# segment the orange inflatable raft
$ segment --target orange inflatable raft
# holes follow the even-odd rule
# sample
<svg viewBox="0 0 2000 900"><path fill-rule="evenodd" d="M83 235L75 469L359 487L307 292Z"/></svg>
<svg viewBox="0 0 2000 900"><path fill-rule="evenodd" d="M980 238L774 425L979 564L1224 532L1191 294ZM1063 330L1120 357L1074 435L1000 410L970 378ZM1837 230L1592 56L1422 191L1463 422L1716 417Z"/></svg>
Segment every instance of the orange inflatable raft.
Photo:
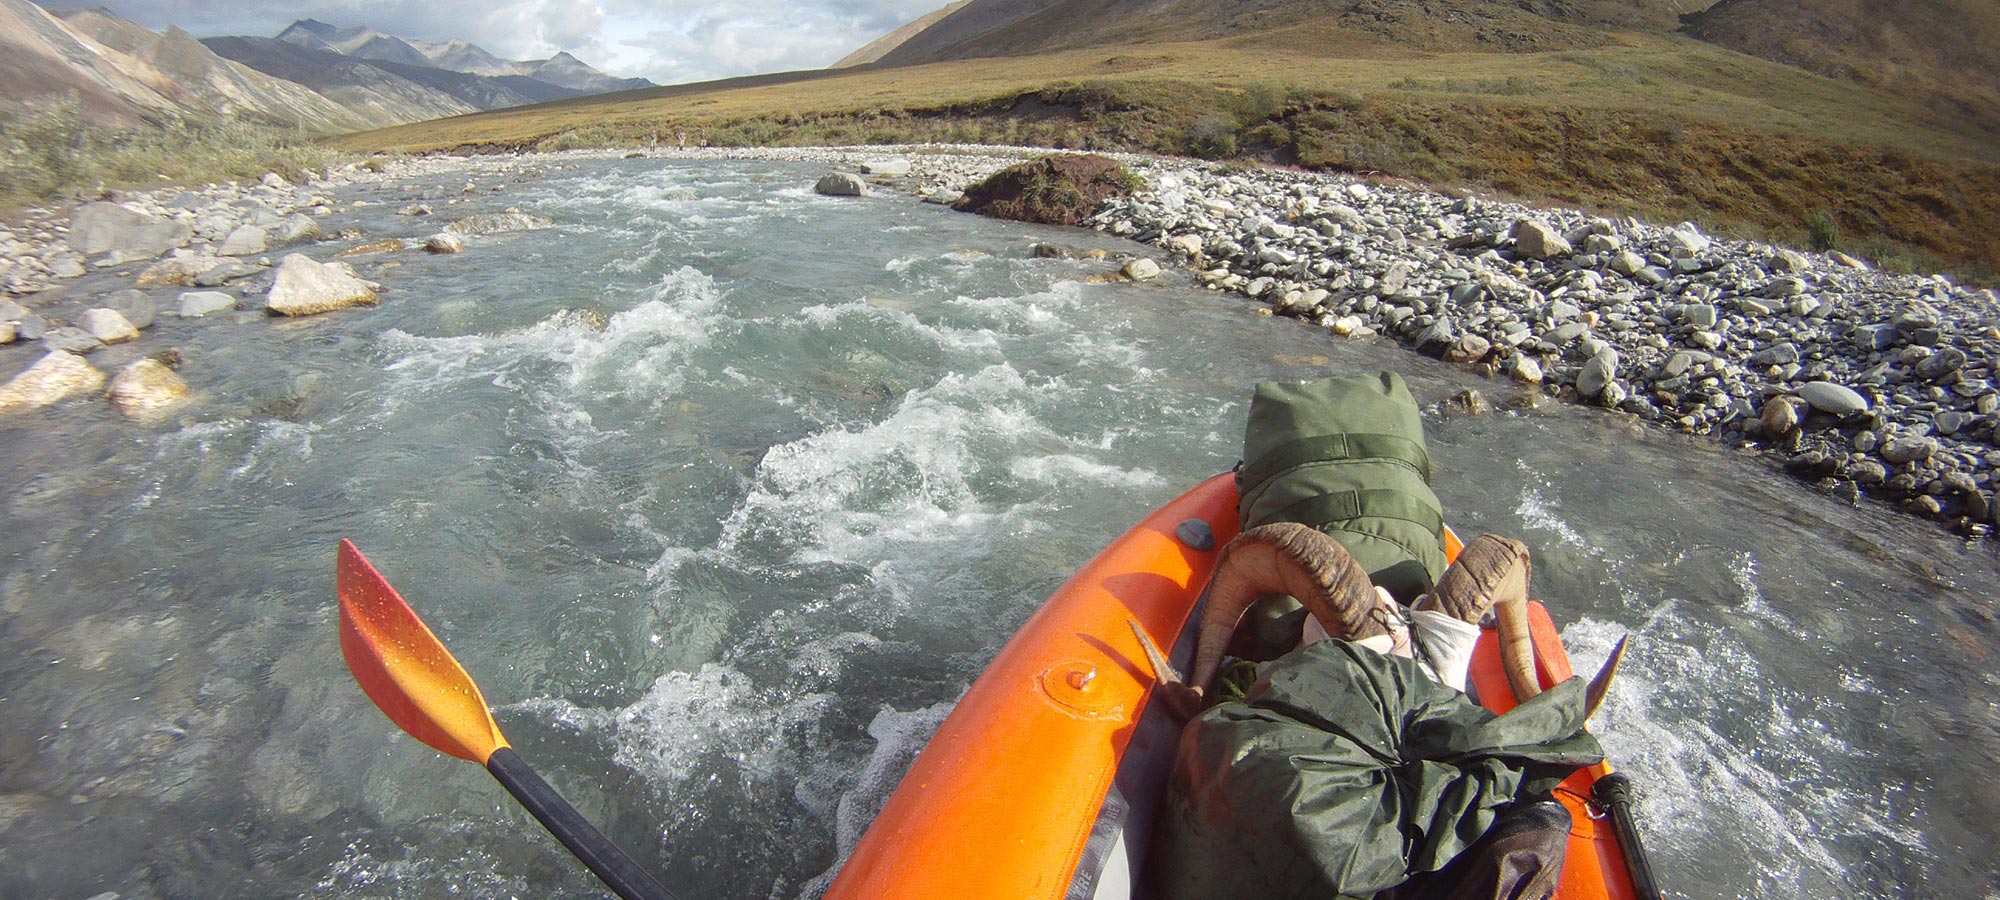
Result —
<svg viewBox="0 0 2000 900"><path fill-rule="evenodd" d="M1178 739L1179 727L1160 704L1149 704L1154 678L1127 620L1136 621L1184 672L1193 653L1193 615L1220 550L1238 532L1237 493L1231 473L1208 480L1145 518L1074 575L1030 618L968 690L916 760L829 887L828 900L1056 900L1060 898L1131 898ZM1559 898L1632 898L1615 838L1583 802L1604 766L1572 775L1561 793L1576 818ZM1486 633L1474 659L1472 684L1496 711L1512 706L1492 632ZM1545 611L1533 604L1538 662L1546 685L1569 676L1569 666ZM1457 554L1457 537L1447 533L1448 555Z"/></svg>

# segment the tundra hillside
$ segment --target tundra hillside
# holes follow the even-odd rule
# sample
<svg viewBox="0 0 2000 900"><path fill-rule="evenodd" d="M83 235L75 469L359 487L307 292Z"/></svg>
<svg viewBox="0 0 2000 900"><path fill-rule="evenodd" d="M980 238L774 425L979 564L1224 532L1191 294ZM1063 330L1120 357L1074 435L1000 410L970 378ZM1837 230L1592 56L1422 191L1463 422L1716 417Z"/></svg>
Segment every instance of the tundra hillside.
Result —
<svg viewBox="0 0 2000 900"><path fill-rule="evenodd" d="M1715 233L1845 250L1898 270L1944 268L1987 282L2000 264L2000 108L1945 100L1927 104L1863 80L1832 77L1722 48L1669 30L1674 17L1641 3L1643 31L1610 30L1613 8L1599 3L1564 19L1458 0L1424 4L1364 0L1343 4L1252 3L1211 29L1148 30L1119 45L1106 16L1083 16L1061 32L1082 45L1040 50L1014 33L988 57L961 39L921 52L926 37L989 4L972 2L866 66L649 89L452 118L345 136L335 145L357 151L548 149L688 143L767 145L910 142L999 143L1151 152L1410 178L1468 191L1647 217L1695 220ZM1285 7L1343 8L1344 12L1283 19ZM1042 4L1042 18L1092 3Z"/></svg>

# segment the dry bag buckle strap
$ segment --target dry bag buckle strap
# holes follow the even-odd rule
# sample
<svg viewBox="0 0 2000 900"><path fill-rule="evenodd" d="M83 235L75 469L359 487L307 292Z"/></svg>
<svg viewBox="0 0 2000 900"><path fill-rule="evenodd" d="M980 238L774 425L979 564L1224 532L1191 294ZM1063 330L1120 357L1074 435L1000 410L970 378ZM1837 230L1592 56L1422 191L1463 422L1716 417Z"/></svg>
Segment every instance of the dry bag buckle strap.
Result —
<svg viewBox="0 0 2000 900"><path fill-rule="evenodd" d="M1376 459L1402 462L1417 471L1428 485L1431 480L1431 463L1427 452L1421 443L1399 435L1379 433L1337 433L1301 438L1276 447L1238 471L1238 484L1246 487L1246 493L1289 469L1318 462Z"/></svg>
<svg viewBox="0 0 2000 900"><path fill-rule="evenodd" d="M1265 517L1264 521L1284 521L1304 523L1323 530L1329 526L1363 517L1395 519L1411 522L1425 528L1434 535L1441 535L1444 527L1441 511L1406 492L1392 489L1369 489L1337 492L1309 497L1288 505Z"/></svg>

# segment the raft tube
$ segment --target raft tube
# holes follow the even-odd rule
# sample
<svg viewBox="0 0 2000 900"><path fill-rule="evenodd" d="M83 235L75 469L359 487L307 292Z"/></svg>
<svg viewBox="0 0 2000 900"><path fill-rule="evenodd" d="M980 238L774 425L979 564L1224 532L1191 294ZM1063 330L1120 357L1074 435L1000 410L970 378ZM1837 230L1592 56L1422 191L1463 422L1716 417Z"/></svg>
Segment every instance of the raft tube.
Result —
<svg viewBox="0 0 2000 900"><path fill-rule="evenodd" d="M1162 704L1148 704L1155 682L1146 657L1126 621L1135 620L1161 647L1174 647L1177 666L1191 656L1190 618L1222 548L1238 531L1234 477L1225 472L1149 515L1070 578L1003 648L946 718L840 870L826 896L830 900L1052 900L1068 896L1075 881L1083 898L1128 882L1146 845L1136 826L1131 841L1120 839L1136 799L1145 808L1158 800L1179 734Z"/></svg>
<svg viewBox="0 0 2000 900"><path fill-rule="evenodd" d="M1197 609L1219 552L1239 530L1234 475L1224 472L1155 511L1072 576L1001 650L938 729L843 865L826 895L827 900L1129 900L1144 864L1154 820L1181 730L1162 703L1151 703L1154 676L1127 622L1135 620L1184 672L1192 659ZM1602 766L1565 780L1563 798L1576 820L1558 899L1631 898L1614 837L1580 805ZM1482 634L1470 681L1496 711L1514 705L1499 664L1496 634ZM1545 684L1568 676L1568 663L1544 609L1534 603L1531 616ZM1447 554L1455 557L1460 542L1447 528Z"/></svg>
<svg viewBox="0 0 2000 900"><path fill-rule="evenodd" d="M1554 793L1569 810L1573 821L1561 878L1554 900L1633 900L1640 896L1633 886L1624 854L1611 820L1590 801L1597 780L1613 771L1607 762L1580 769L1564 780ZM1489 630L1482 633L1469 670L1468 685L1484 707L1501 714L1517 706L1500 661L1497 632ZM1530 600L1528 608L1538 679L1545 689L1574 675L1557 629L1542 603Z"/></svg>

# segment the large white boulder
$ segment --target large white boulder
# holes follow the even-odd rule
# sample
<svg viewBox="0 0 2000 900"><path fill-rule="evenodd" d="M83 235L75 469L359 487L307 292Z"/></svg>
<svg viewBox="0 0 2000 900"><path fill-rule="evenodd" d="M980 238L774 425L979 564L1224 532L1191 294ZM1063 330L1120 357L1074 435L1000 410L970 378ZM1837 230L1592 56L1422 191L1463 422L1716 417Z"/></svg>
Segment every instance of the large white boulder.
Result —
<svg viewBox="0 0 2000 900"><path fill-rule="evenodd" d="M148 358L135 361L124 368L109 383L109 399L128 417L145 418L186 398L189 392L188 384L169 367L154 359Z"/></svg>
<svg viewBox="0 0 2000 900"><path fill-rule="evenodd" d="M238 305L236 297L228 293L219 291L182 292L178 300L177 314L184 318L195 318L235 309Z"/></svg>
<svg viewBox="0 0 2000 900"><path fill-rule="evenodd" d="M84 312L77 320L77 326L106 345L135 340L139 337L139 331L129 320L117 311L106 308L93 308Z"/></svg>
<svg viewBox="0 0 2000 900"><path fill-rule="evenodd" d="M68 242L72 249L87 256L118 251L126 259L155 258L170 249L184 245L192 236L192 228L177 221L162 221L150 215L137 212L115 203L97 202L82 205L72 214Z"/></svg>
<svg viewBox="0 0 2000 900"><path fill-rule="evenodd" d="M106 376L79 357L69 353L57 351L48 353L41 360L0 387L0 412L11 412L47 406L71 396L93 393L103 386Z"/></svg>
<svg viewBox="0 0 2000 900"><path fill-rule="evenodd" d="M294 253L286 257L278 267L275 281L267 296L268 309L274 315L297 316L317 314L360 305L373 305L379 303L379 296L344 263L319 263L302 254Z"/></svg>
<svg viewBox="0 0 2000 900"><path fill-rule="evenodd" d="M863 173L875 175L893 177L900 177L908 175L911 169L911 161L905 158L887 158L868 161L859 166Z"/></svg>
<svg viewBox="0 0 2000 900"><path fill-rule="evenodd" d="M252 225L242 225L230 231L217 251L218 255L228 257L251 256L264 253L268 248L268 237L265 229Z"/></svg>

